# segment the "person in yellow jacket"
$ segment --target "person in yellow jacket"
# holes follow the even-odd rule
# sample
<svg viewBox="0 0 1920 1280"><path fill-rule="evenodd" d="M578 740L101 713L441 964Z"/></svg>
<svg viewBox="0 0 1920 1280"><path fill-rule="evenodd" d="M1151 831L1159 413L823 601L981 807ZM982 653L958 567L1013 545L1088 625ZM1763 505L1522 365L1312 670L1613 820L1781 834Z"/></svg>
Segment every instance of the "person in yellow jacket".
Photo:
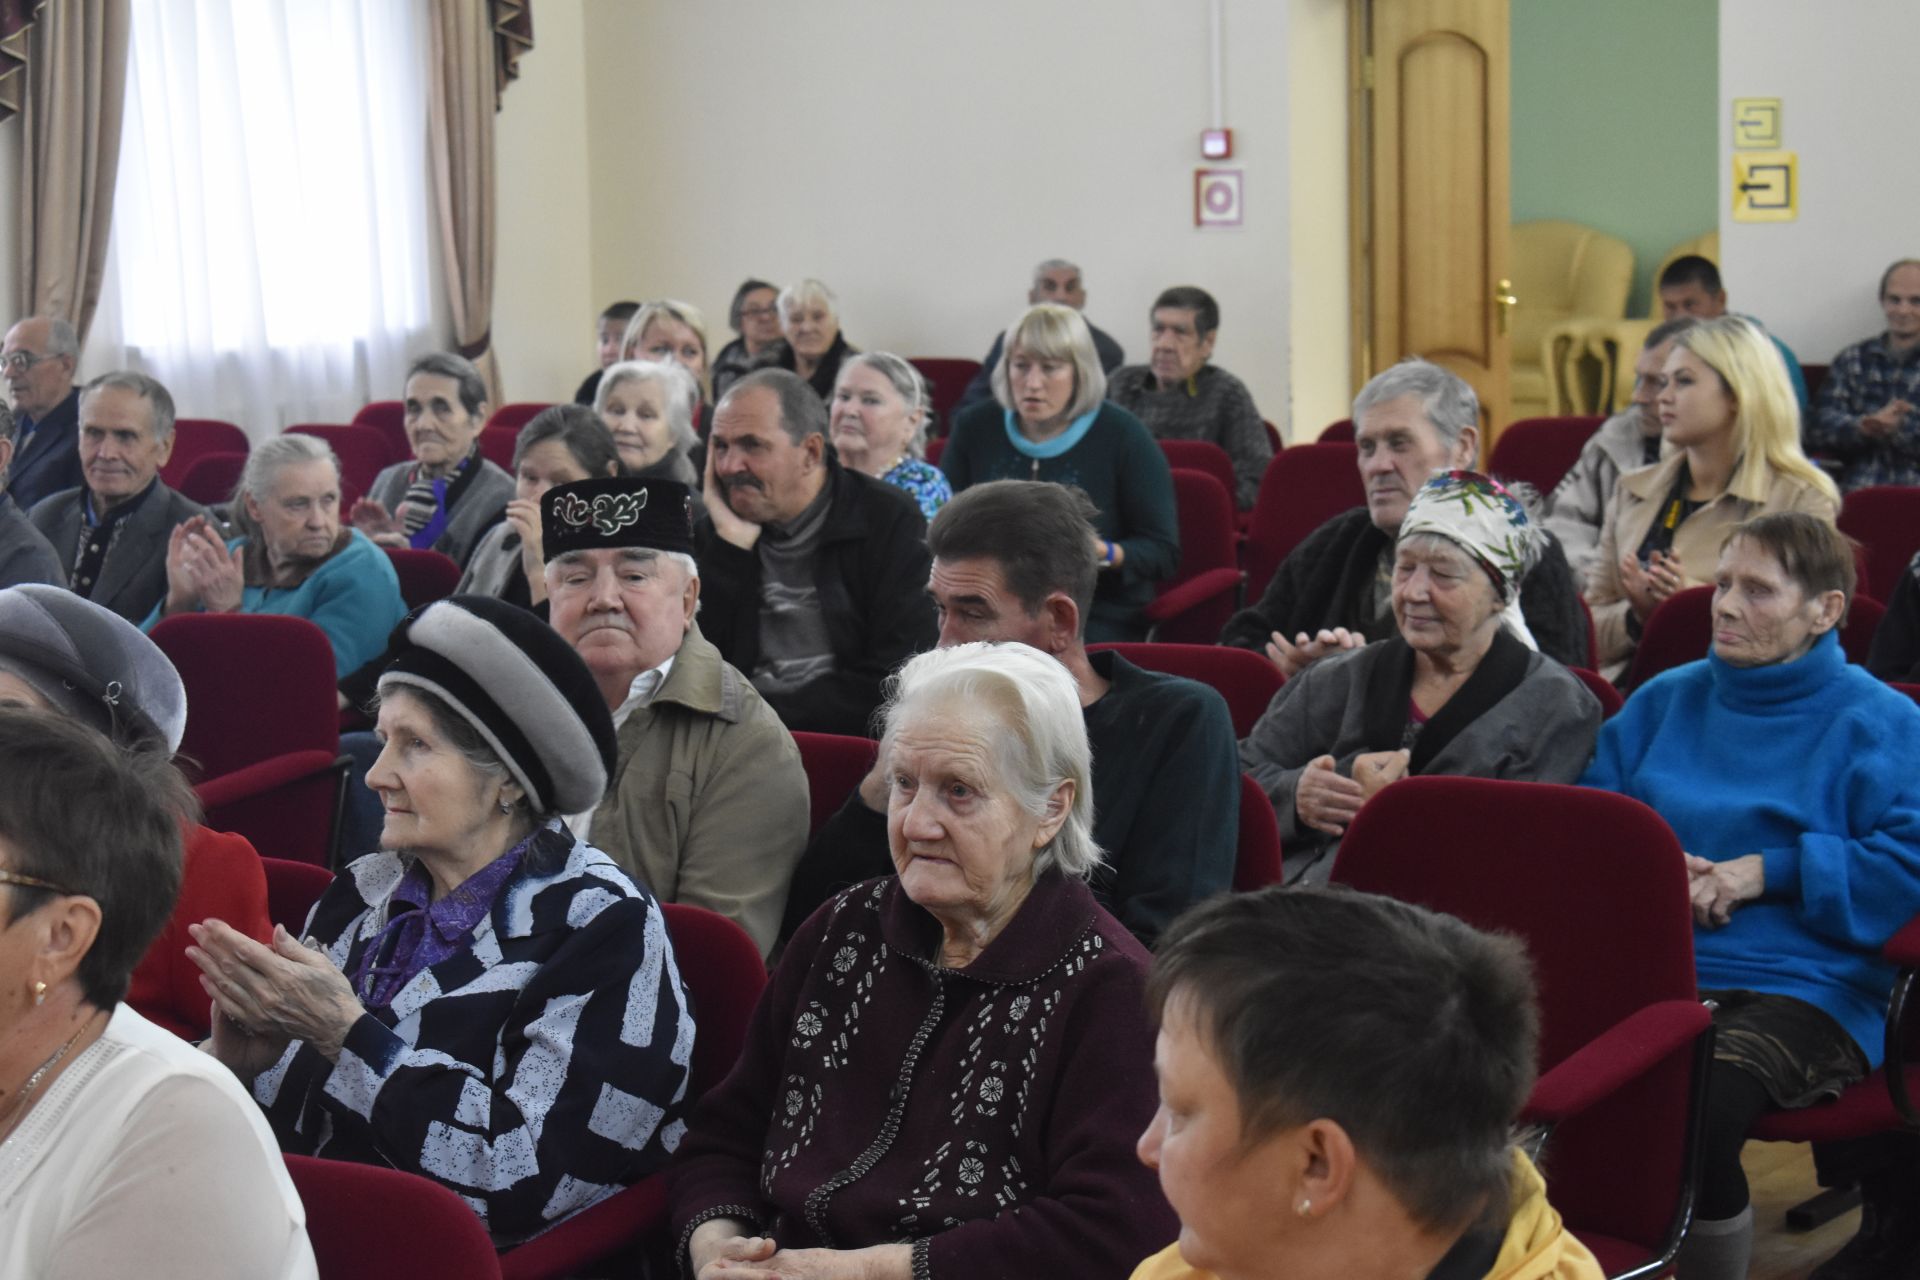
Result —
<svg viewBox="0 0 1920 1280"><path fill-rule="evenodd" d="M1548 1203L1542 1177L1513 1142L1514 1122L1532 1087L1538 1026L1530 969L1521 944L1417 907L1347 889L1276 889L1209 900L1181 917L1163 937L1149 981L1149 1002L1161 1021L1155 1057L1162 1104L1137 1146L1182 1222L1178 1241L1140 1264L1132 1280L1297 1280L1425 1277L1429 1280L1601 1280L1602 1270Z"/></svg>

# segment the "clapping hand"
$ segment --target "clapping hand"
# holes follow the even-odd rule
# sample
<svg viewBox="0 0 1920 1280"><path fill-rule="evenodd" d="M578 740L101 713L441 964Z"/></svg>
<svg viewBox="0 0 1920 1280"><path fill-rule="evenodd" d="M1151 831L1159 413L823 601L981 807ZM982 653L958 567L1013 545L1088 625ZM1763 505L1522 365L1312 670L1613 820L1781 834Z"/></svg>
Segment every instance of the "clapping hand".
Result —
<svg viewBox="0 0 1920 1280"><path fill-rule="evenodd" d="M1309 762L1298 776L1295 789L1295 811L1300 822L1310 828L1336 837L1341 835L1366 798L1366 793L1360 783L1339 773L1332 755L1322 755Z"/></svg>
<svg viewBox="0 0 1920 1280"><path fill-rule="evenodd" d="M1363 803L1389 784L1406 776L1410 763L1410 750L1402 748L1398 750L1363 753L1355 757L1351 770L1353 778L1361 788Z"/></svg>
<svg viewBox="0 0 1920 1280"><path fill-rule="evenodd" d="M348 981L326 956L294 939L285 928L276 924L271 945L263 945L221 921L211 919L187 928L195 944L185 954L201 971L201 985L213 1001L216 1012L243 1032L284 1043L298 1039L311 1045L330 1061L337 1059L347 1032L365 1011Z"/></svg>
<svg viewBox="0 0 1920 1280"><path fill-rule="evenodd" d="M239 608L244 595L244 547L236 546L230 553L208 517L199 514L177 525L169 536L166 561L168 592L162 613L169 615L201 609L211 612L227 612Z"/></svg>
<svg viewBox="0 0 1920 1280"><path fill-rule="evenodd" d="M1366 641L1361 633L1342 628L1322 629L1317 634L1299 633L1291 642L1279 631L1272 632L1265 651L1269 659L1285 678L1291 679L1312 662L1329 653L1364 647Z"/></svg>
<svg viewBox="0 0 1920 1280"><path fill-rule="evenodd" d="M1678 558L1662 551L1655 551L1644 569L1633 555L1623 556L1619 566L1622 588L1636 616L1643 622L1650 616L1659 603L1686 587L1686 580Z"/></svg>
<svg viewBox="0 0 1920 1280"><path fill-rule="evenodd" d="M353 504L349 514L349 521L355 528L380 545L402 545L404 541L402 527L397 518L379 500L369 497L362 497Z"/></svg>
<svg viewBox="0 0 1920 1280"><path fill-rule="evenodd" d="M1897 431L1906 417L1913 412L1914 406L1903 399L1896 398L1874 413L1864 415L1858 420L1862 433L1874 438L1885 438Z"/></svg>

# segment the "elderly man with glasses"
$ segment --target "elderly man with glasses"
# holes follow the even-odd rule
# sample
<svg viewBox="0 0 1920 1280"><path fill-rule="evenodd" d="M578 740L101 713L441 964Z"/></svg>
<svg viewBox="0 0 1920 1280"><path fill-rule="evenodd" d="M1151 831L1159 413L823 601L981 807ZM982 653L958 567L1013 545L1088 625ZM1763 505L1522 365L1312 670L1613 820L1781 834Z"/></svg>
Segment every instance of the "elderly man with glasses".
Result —
<svg viewBox="0 0 1920 1280"><path fill-rule="evenodd" d="M84 481L77 443L79 388L72 384L80 349L76 332L66 320L30 316L13 325L0 344L0 373L4 374L15 419L14 450L7 488L23 511L53 493L79 486Z"/></svg>

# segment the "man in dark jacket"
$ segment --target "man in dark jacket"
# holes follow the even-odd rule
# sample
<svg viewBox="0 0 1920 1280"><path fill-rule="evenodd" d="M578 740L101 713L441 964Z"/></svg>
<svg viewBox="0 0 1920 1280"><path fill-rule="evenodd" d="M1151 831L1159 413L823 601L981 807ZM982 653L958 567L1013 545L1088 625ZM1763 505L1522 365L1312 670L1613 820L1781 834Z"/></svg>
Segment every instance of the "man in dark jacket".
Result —
<svg viewBox="0 0 1920 1280"><path fill-rule="evenodd" d="M1096 897L1146 946L1187 906L1231 887L1237 854L1240 768L1230 712L1218 691L1193 681L1140 669L1113 652L1087 653L1083 630L1098 571L1093 549L1094 507L1082 491L1053 483L998 481L970 487L937 513L929 535L934 557L926 589L940 610L940 644L1017 640L1051 654L1069 671L1078 687L1093 757L1094 837L1106 855L1090 882ZM814 909L845 884L893 873L886 830L887 786L883 761L817 833L795 872L782 932L789 937Z"/></svg>
<svg viewBox="0 0 1920 1280"><path fill-rule="evenodd" d="M51 544L31 523L19 506L5 490L5 478L14 453L15 427L13 413L0 402L0 588L32 583L63 587L67 585L66 575Z"/></svg>
<svg viewBox="0 0 1920 1280"><path fill-rule="evenodd" d="M1257 604L1234 615L1223 632L1220 643L1264 652L1288 678L1322 655L1396 634L1390 600L1393 545L1413 495L1438 471L1473 466L1477 454L1479 409L1474 391L1451 371L1412 357L1380 373L1363 388L1353 405L1358 459L1368 504L1329 519L1289 554L1274 573ZM1585 619L1573 574L1557 541L1543 537L1539 562L1521 579L1520 608L1537 650L1569 666L1590 667Z"/></svg>
<svg viewBox="0 0 1920 1280"><path fill-rule="evenodd" d="M841 467L828 445L826 408L804 380L786 370L766 369L739 378L716 407L707 458L706 513L695 530L695 553L704 587L701 628L727 662L746 674L790 730L866 735L881 700L881 682L902 660L933 645L938 628L925 589L930 560L919 508L903 490Z"/></svg>
<svg viewBox="0 0 1920 1280"><path fill-rule="evenodd" d="M4 373L15 417L14 453L7 488L23 512L53 493L82 484L81 463L77 447L79 390L71 384L81 350L74 328L64 320L30 316L13 325L0 345L0 372Z"/></svg>

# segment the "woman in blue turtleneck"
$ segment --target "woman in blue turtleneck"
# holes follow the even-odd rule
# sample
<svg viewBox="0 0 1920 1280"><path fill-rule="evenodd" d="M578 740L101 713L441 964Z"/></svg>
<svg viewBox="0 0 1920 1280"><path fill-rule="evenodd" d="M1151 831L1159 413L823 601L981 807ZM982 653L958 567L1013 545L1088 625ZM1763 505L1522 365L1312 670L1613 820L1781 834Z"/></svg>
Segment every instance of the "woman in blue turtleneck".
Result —
<svg viewBox="0 0 1920 1280"><path fill-rule="evenodd" d="M1738 1156L1746 1133L1761 1111L1821 1102L1866 1075L1881 1058L1885 1010L1895 974L1880 949L1920 908L1920 707L1845 660L1836 635L1855 584L1849 543L1828 522L1800 513L1761 516L1735 528L1721 552L1715 583L1712 654L1649 681L1603 729L1584 783L1639 798L1667 819L1687 853L1696 926L1696 965L1703 996L1719 1004L1698 1216L1680 1258L1681 1279L1745 1276L1754 1220ZM1846 1255L1885 1249L1895 1223L1920 1212L1913 1171L1878 1169L1862 1180L1869 1203L1879 1203Z"/></svg>

